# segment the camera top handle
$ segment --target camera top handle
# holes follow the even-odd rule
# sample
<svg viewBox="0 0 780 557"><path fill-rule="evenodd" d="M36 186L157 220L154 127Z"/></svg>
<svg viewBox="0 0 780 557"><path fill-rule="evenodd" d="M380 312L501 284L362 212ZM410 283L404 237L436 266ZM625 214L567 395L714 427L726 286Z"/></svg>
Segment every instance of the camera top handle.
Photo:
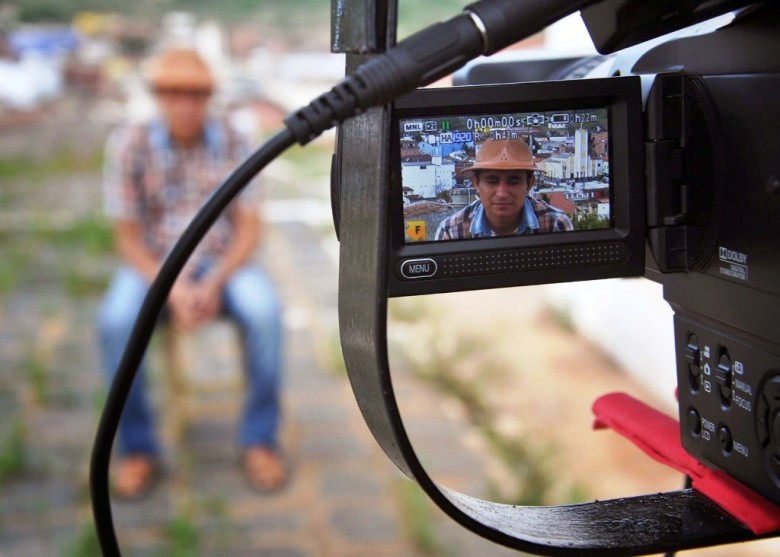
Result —
<svg viewBox="0 0 780 557"><path fill-rule="evenodd" d="M406 433L395 397L388 359L387 334L387 297L388 202L386 191L376 185L385 183L390 154L387 139L390 135L391 109L386 107L372 109L340 126L338 139L340 156L336 163L338 223L340 241L339 320L343 353L351 384L363 416L376 440L395 465L418 483L438 506L461 525L490 540L523 551L545 555L631 555L664 552L757 539L752 533L699 493L689 489L674 492L574 505L539 507L505 505L478 499L452 490L435 482L423 468ZM347 56L347 67L357 64L377 45L374 39L387 36L386 31L365 34L368 24L357 33L362 44ZM390 5L388 21L395 22L394 1L380 3L386 8ZM350 0L334 0L334 8L343 5ZM358 0L356 4L364 6L372 0ZM348 51L343 41L338 48Z"/></svg>

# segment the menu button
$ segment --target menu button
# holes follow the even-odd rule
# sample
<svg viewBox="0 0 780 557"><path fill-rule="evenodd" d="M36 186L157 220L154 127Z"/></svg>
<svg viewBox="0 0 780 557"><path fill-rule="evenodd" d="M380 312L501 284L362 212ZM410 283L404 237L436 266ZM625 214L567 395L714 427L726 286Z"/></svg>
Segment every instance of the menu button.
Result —
<svg viewBox="0 0 780 557"><path fill-rule="evenodd" d="M413 259L404 261L401 265L400 270L402 276L407 279L415 279L433 277L437 271L437 266L435 261L426 257L425 259Z"/></svg>

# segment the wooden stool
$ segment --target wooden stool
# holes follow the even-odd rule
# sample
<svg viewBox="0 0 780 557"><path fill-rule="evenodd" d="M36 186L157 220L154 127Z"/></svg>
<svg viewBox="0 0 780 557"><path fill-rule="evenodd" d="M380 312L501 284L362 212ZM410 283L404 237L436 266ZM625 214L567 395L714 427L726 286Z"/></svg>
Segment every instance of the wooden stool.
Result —
<svg viewBox="0 0 780 557"><path fill-rule="evenodd" d="M224 399L241 388L243 379L241 347L235 327L229 320L220 318L195 331L183 331L168 325L163 326L161 332L163 395L162 399L163 433L167 441L175 447L181 443L188 425L196 415L205 415L210 412L224 410ZM217 408L222 403L223 409Z"/></svg>

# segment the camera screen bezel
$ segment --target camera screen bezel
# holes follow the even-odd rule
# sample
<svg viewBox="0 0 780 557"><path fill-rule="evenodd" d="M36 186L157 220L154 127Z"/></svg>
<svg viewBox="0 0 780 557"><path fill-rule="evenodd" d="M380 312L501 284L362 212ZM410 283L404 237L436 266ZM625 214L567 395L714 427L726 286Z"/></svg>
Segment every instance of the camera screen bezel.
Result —
<svg viewBox="0 0 780 557"><path fill-rule="evenodd" d="M640 77L633 76L584 80L420 89L396 100L392 116L389 178L390 240L388 275L389 295L396 296L591 279L641 275L644 271L645 219L645 192L642 144L641 92ZM524 236L508 236L413 243L405 243L400 158L400 120L411 118L433 118L445 116L599 109L608 109L611 227L592 230L581 230ZM527 271L494 273L489 269L449 277L428 276L408 278L402 270L405 262L416 261L435 262L442 257L493 258L493 253L506 257L535 251L549 253L551 247L563 250L599 250L610 245L620 251L620 261L581 265L547 265Z"/></svg>

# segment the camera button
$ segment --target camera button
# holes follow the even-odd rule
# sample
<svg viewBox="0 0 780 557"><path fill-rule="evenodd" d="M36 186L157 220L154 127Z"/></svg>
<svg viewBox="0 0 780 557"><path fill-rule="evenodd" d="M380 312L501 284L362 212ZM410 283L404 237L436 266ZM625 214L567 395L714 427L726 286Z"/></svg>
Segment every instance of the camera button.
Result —
<svg viewBox="0 0 780 557"><path fill-rule="evenodd" d="M701 361L701 352L699 346L698 339L695 334L691 334L688 340L688 343L685 348L685 360L690 364L691 371L694 375L698 375Z"/></svg>
<svg viewBox="0 0 780 557"><path fill-rule="evenodd" d="M701 431L701 419L699 414L697 410L693 408L690 408L687 414L687 423L690 431L694 436L698 436Z"/></svg>
<svg viewBox="0 0 780 557"><path fill-rule="evenodd" d="M422 259L412 259L401 262L400 272L403 278L410 279L431 278L437 273L437 264L433 259L427 258Z"/></svg>
<svg viewBox="0 0 780 557"><path fill-rule="evenodd" d="M733 448L733 438L731 433L729 429L725 426L721 426L718 430L717 435L718 441L720 445L721 449L724 454L730 454Z"/></svg>
<svg viewBox="0 0 780 557"><path fill-rule="evenodd" d="M718 364L715 370L715 379L719 386L719 391L722 405L727 408L731 403L732 387L732 368L731 359L728 353L725 349L722 349Z"/></svg>

